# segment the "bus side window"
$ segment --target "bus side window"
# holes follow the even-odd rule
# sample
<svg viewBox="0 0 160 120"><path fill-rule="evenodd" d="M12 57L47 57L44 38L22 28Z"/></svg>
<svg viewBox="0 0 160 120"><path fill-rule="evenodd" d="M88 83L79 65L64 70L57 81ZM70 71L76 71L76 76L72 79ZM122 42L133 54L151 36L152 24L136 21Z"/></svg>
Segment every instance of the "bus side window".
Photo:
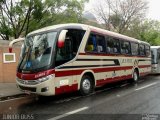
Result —
<svg viewBox="0 0 160 120"><path fill-rule="evenodd" d="M55 66L58 66L63 64L73 59L76 55L79 48L81 42L85 33L85 31L76 29L68 29L68 31L66 35L64 46L63 48L58 48L57 46L56 53L56 57Z"/></svg>
<svg viewBox="0 0 160 120"><path fill-rule="evenodd" d="M105 37L100 35L97 35L97 50L100 54L102 51L102 53L106 52L105 41Z"/></svg>
<svg viewBox="0 0 160 120"><path fill-rule="evenodd" d="M121 53L124 54L125 54L125 46L124 41L121 41Z"/></svg>
<svg viewBox="0 0 160 120"><path fill-rule="evenodd" d="M91 33L87 42L86 48L85 48L87 52L96 52L97 50L97 44L96 35L92 34Z"/></svg>
<svg viewBox="0 0 160 120"><path fill-rule="evenodd" d="M145 46L144 45L140 45L139 50L140 56L144 56L145 54Z"/></svg>
<svg viewBox="0 0 160 120"><path fill-rule="evenodd" d="M121 53L124 54L131 54L131 47L129 42L127 41L121 41Z"/></svg>
<svg viewBox="0 0 160 120"><path fill-rule="evenodd" d="M131 49L132 55L136 55L134 56L138 55L138 52L139 48L138 43L133 43L132 41L131 45Z"/></svg>
<svg viewBox="0 0 160 120"><path fill-rule="evenodd" d="M116 53L120 53L120 44L118 39L114 38L113 41L113 52Z"/></svg>
<svg viewBox="0 0 160 120"><path fill-rule="evenodd" d="M155 57L153 49L151 52L152 64L156 63L155 62Z"/></svg>
<svg viewBox="0 0 160 120"><path fill-rule="evenodd" d="M149 45L145 45L145 50L146 56L149 56L150 54L150 46Z"/></svg>
<svg viewBox="0 0 160 120"><path fill-rule="evenodd" d="M113 44L110 38L109 40L108 38L107 43L107 52L109 53L113 53L113 48L112 45L113 47L112 43Z"/></svg>
<svg viewBox="0 0 160 120"><path fill-rule="evenodd" d="M121 53L123 54L127 53L125 51L125 46L124 41L121 41Z"/></svg>
<svg viewBox="0 0 160 120"><path fill-rule="evenodd" d="M107 36L106 39L106 49L107 53L111 53L112 49L112 43L110 39L111 38Z"/></svg>
<svg viewBox="0 0 160 120"><path fill-rule="evenodd" d="M107 52L113 54L121 53L120 52L120 46L119 39L111 37L107 37L106 40L107 38L106 42L107 40L106 44L107 43L106 47L107 45L106 49L107 47Z"/></svg>

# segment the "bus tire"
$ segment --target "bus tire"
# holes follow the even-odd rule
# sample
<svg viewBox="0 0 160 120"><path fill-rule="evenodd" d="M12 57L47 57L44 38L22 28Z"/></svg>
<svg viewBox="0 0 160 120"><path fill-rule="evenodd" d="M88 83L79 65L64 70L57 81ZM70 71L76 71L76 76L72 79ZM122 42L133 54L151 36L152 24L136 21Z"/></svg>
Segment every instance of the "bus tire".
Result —
<svg viewBox="0 0 160 120"><path fill-rule="evenodd" d="M81 80L80 87L80 94L84 96L89 94L93 92L94 88L94 87L91 77L87 75L84 75Z"/></svg>
<svg viewBox="0 0 160 120"><path fill-rule="evenodd" d="M133 78L132 79L134 83L137 83L139 79L139 74L137 69L135 69L133 73Z"/></svg>

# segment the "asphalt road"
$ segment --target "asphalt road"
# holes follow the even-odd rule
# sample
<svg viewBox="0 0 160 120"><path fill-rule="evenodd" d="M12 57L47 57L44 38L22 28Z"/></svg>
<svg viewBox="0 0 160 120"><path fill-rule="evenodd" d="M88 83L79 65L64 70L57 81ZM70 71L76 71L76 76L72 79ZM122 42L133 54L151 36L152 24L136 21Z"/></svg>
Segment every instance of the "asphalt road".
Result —
<svg viewBox="0 0 160 120"><path fill-rule="evenodd" d="M147 76L143 78L136 84L131 83L127 81L120 82L115 84L110 84L103 87L97 88L94 93L88 96L80 96L77 92L75 93L66 94L58 96L48 97L39 97L31 96L0 102L0 119L21 119L25 120L28 119L33 120L31 119L44 120L88 120L92 119L93 120L132 120L160 120L160 76L155 75L153 76Z"/></svg>

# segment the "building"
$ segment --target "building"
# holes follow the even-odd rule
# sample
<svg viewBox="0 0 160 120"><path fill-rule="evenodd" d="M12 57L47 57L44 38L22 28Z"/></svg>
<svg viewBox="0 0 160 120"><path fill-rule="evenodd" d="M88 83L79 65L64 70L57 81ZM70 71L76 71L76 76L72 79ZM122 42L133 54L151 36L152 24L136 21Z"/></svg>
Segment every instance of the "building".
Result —
<svg viewBox="0 0 160 120"><path fill-rule="evenodd" d="M4 62L4 54L9 52L9 41L1 40L0 41L0 83L11 83L15 82L16 74L16 70L18 63L20 52L20 50L21 44L19 44L15 45L13 49L13 53L15 53L15 62L5 63Z"/></svg>

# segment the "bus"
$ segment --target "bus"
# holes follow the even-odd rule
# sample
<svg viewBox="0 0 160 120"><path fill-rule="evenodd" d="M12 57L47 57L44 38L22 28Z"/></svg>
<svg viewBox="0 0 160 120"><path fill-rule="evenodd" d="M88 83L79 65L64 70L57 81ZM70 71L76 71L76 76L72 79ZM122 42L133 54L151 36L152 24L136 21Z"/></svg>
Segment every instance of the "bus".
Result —
<svg viewBox="0 0 160 120"><path fill-rule="evenodd" d="M115 82L128 79L132 79L134 82L138 82L139 77L147 75L151 72L151 65L150 44L130 37L95 27L87 25L81 24L73 24L62 24L46 27L32 32L27 35L22 46L21 51L20 57L19 64L17 68L17 75L16 81L18 86L21 90L26 92L33 93L44 96L56 95L68 92L79 91L83 95L87 95L94 91L95 87L101 86L111 82ZM18 39L11 42L10 47L11 52L13 42L21 41Z"/></svg>
<svg viewBox="0 0 160 120"><path fill-rule="evenodd" d="M151 46L151 50L152 62L152 73L155 74L159 74L160 72L160 46Z"/></svg>

